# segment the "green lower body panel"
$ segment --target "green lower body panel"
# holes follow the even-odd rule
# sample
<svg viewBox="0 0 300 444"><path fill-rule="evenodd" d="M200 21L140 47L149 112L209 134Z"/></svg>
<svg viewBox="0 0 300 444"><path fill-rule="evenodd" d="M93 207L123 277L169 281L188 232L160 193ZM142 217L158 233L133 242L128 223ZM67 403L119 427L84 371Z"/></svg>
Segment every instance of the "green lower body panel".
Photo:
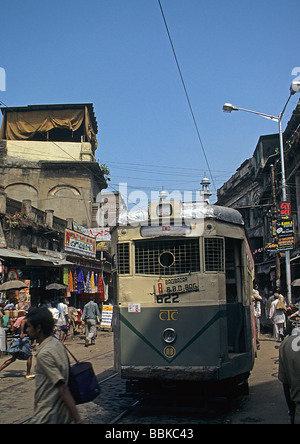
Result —
<svg viewBox="0 0 300 444"><path fill-rule="evenodd" d="M230 378L249 372L253 365L252 341L250 312L249 308L238 304L231 305L220 305L188 307L166 306L140 308L140 312L130 312L125 308L118 308L116 325L114 329L115 337L115 366L124 378L195 380L209 381Z"/></svg>

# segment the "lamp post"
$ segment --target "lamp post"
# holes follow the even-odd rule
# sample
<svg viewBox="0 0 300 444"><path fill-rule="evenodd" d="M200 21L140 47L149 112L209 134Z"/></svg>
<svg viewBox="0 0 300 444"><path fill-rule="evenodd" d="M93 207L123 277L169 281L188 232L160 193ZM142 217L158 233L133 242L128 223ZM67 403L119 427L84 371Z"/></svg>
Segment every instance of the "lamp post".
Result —
<svg viewBox="0 0 300 444"><path fill-rule="evenodd" d="M282 111L279 116L275 116L246 109L235 106L230 103L225 103L223 106L223 111L227 113L231 113L233 111L243 111L258 115L273 121L277 122L279 127L280 150L281 164L281 177L282 197L283 201L287 201L287 189L285 171L284 146L283 142L282 119L287 106L291 98L291 96L300 91L300 81L293 81L290 88L290 94L288 99ZM288 303L291 304L292 300L291 289L291 279L290 256L290 251L286 250L285 258L286 270L287 292Z"/></svg>

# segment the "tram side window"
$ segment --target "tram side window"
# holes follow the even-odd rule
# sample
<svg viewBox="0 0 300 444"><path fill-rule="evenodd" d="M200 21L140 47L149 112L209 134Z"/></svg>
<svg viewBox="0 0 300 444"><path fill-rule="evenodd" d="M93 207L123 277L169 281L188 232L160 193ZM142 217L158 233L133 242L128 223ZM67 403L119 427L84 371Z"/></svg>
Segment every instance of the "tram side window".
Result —
<svg viewBox="0 0 300 444"><path fill-rule="evenodd" d="M205 272L225 272L224 265L224 238L205 238Z"/></svg>
<svg viewBox="0 0 300 444"><path fill-rule="evenodd" d="M240 241L234 239L226 238L225 249L226 276L226 297L227 303L235 303L241 301L241 248Z"/></svg>
<svg viewBox="0 0 300 444"><path fill-rule="evenodd" d="M118 244L117 254L118 272L120 274L129 274L130 272L130 262L129 247L129 243L121 243L123 244Z"/></svg>

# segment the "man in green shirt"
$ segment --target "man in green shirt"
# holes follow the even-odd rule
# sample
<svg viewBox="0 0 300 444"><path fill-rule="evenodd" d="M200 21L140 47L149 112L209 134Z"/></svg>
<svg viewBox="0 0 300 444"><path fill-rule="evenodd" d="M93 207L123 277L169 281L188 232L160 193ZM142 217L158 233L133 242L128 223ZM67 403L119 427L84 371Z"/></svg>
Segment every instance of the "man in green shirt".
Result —
<svg viewBox="0 0 300 444"><path fill-rule="evenodd" d="M282 343L279 349L279 366L278 379L282 382L285 396L291 418L291 424L300 424L300 328L295 328L292 332L291 336L287 337Z"/></svg>
<svg viewBox="0 0 300 444"><path fill-rule="evenodd" d="M101 316L99 308L97 303L95 303L95 297L91 296L89 301L84 307L82 318L82 322L86 323L86 340L85 344L86 348L89 344L95 344L95 340L96 326L98 320L100 323Z"/></svg>
<svg viewBox="0 0 300 444"><path fill-rule="evenodd" d="M54 325L52 314L47 308L35 308L30 310L27 316L27 332L31 340L36 339L39 345L36 356L35 378L36 386L34 402L34 413L31 422L33 424L59 424L80 423L81 421L75 402L67 386L69 374L69 363L66 350L62 343L52 336Z"/></svg>

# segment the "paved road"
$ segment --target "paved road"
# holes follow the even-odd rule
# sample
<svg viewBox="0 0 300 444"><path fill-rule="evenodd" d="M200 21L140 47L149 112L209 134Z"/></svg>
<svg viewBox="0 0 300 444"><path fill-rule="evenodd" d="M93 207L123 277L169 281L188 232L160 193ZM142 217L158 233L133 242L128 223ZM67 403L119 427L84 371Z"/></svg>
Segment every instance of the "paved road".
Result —
<svg viewBox="0 0 300 444"><path fill-rule="evenodd" d="M275 342L270 334L263 334L260 339L261 347L258 353L254 368L250 377L250 392L249 396L245 398L239 410L232 415L231 420L231 424L289 424L289 418L287 412L287 408L283 392L282 385L278 379L278 354L279 344Z"/></svg>
<svg viewBox="0 0 300 444"><path fill-rule="evenodd" d="M234 411L229 412L224 422L231 424L289 424L289 420L281 383L277 380L278 364L278 345L269 334L263 334L261 338L261 348L258 353L254 369L250 378L250 395L243 398ZM2 372L0 380L0 424L7 424L15 423L27 417L31 416L33 403L34 381L24 381L26 363L22 361L17 361ZM99 332L96 345L87 349L83 345L84 341L78 337L74 340L68 339L67 344L78 359L92 360L95 371L102 378L109 374L113 373L113 337L111 332ZM80 406L82 413L87 413L89 417L93 416L93 423L108 423L110 416L124 407L118 405L123 402L117 393L124 389L124 384L116 381L111 386L109 396L102 391L101 398L96 402ZM139 424L138 419L132 419L134 423ZM5 358L0 358L1 364Z"/></svg>
<svg viewBox="0 0 300 444"><path fill-rule="evenodd" d="M31 416L33 412L33 404L35 385L34 380L25 380L26 368L26 361L16 361L0 373L0 424L9 424L16 423ZM66 342L67 346L78 360L91 361L96 374L103 378L113 373L113 333L101 330L98 334L95 346L91 346L87 348L84 345L84 337L77 336L73 339L69 336ZM0 364L10 357L5 356L0 359ZM32 371L34 370L35 362L34 352Z"/></svg>

